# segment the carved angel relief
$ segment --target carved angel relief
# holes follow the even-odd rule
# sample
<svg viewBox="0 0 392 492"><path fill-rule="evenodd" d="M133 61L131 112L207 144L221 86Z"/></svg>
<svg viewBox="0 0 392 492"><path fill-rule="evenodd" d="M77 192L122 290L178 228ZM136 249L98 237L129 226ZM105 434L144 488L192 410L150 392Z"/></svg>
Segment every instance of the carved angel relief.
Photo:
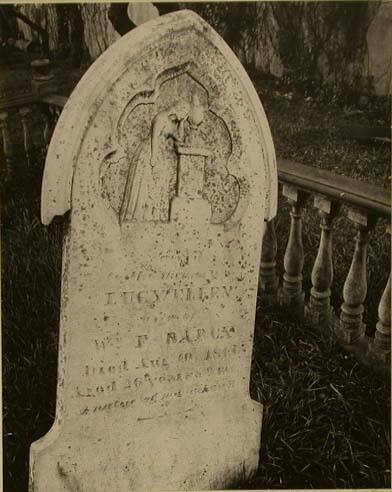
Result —
<svg viewBox="0 0 392 492"><path fill-rule="evenodd" d="M119 223L155 221L168 222L171 218L171 203L175 196L189 200L200 199L208 201L211 207L211 223L225 223L232 217L236 210L240 196L240 180L228 172L227 165L232 155L232 139L226 123L209 108L208 91L188 73L189 65L171 70L158 77L154 91L139 93L128 103L119 120L116 133L117 147L106 156L101 166L101 179L104 195L118 216Z"/></svg>

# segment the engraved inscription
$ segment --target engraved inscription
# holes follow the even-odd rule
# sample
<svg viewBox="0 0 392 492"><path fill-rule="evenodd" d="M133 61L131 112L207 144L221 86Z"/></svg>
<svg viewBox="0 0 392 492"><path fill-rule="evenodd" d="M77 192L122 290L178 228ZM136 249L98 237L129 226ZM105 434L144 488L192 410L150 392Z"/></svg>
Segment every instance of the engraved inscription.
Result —
<svg viewBox="0 0 392 492"><path fill-rule="evenodd" d="M162 334L163 341L170 347L185 346L179 344L186 343L190 350L169 352L168 357L143 355L135 359L124 359L116 363L94 365L86 364L83 369L83 377L92 382L88 384L81 384L75 387L74 397L91 400L101 399L100 403L83 405L79 414L85 415L131 408L140 404L149 406L177 400L186 396L210 394L233 386L227 378L232 372L231 366L224 362L237 355L242 349L238 344L230 342L236 333L234 326L207 329L201 328L168 331ZM135 348L150 352L148 335L138 334L135 338ZM108 401L101 400L115 394L119 395L116 399ZM202 345L194 344L199 341L206 342ZM124 399L125 392L129 394L128 398ZM211 384L211 376L216 383ZM215 340L215 344L211 344L210 340Z"/></svg>
<svg viewBox="0 0 392 492"><path fill-rule="evenodd" d="M138 290L119 292L109 292L105 293L105 300L104 304L107 306L120 304L124 305L137 304L148 304L152 305L163 302L197 302L212 301L216 299L229 298L233 289L233 285L225 286L213 286L207 285L198 287L193 286L178 288L143 290Z"/></svg>

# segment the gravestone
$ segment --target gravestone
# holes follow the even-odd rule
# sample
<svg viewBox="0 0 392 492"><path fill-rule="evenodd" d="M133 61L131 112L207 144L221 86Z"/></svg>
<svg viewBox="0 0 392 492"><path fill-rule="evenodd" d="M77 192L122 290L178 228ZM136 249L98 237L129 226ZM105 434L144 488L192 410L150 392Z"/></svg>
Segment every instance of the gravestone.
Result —
<svg viewBox="0 0 392 492"><path fill-rule="evenodd" d="M263 223L276 213L277 176L274 151L267 120L253 86L235 55L208 24L191 11L181 11L149 21L119 40L96 61L76 87L59 119L48 152L42 190L42 222L47 224L70 209L69 224L64 242L56 418L50 432L31 446L30 485L32 492L127 492L131 490L182 490L222 488L258 467L262 414L262 406L248 396Z"/></svg>

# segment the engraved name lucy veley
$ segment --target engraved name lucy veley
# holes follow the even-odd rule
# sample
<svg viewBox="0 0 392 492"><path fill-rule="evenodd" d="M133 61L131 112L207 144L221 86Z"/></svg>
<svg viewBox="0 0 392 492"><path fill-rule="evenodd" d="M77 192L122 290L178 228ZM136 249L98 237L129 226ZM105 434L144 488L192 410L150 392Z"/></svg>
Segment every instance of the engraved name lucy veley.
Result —
<svg viewBox="0 0 392 492"><path fill-rule="evenodd" d="M203 121L205 108L201 105L198 96L194 92L190 103L181 101L165 110L160 111L153 119L149 136L140 145L131 161L119 217L120 224L126 220L149 221L156 221L167 222L170 217L170 202L172 197L173 179L177 178L177 165L179 154L179 145L184 144L185 148L191 142L192 134ZM202 154L207 155L208 151L201 149Z"/></svg>

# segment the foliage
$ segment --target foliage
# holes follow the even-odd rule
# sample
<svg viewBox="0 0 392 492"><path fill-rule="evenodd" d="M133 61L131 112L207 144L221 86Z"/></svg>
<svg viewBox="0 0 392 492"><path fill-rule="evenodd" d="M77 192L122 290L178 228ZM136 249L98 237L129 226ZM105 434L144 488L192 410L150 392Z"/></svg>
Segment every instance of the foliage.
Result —
<svg viewBox="0 0 392 492"><path fill-rule="evenodd" d="M313 88L325 85L330 91L343 93L352 92L368 94L372 93L372 82L366 74L367 55L366 32L380 5L380 1L366 2L361 1L347 2L239 2L212 4L191 4L191 8L195 10L215 28L248 67L274 73L271 67L272 60L279 59L282 67L283 84L293 85L311 93Z"/></svg>
<svg viewBox="0 0 392 492"><path fill-rule="evenodd" d="M324 2L240 2L156 3L162 13L173 9L186 8L195 10L215 28L248 67L283 77L284 84L295 84L310 93L315 86L326 86L335 92L355 92L367 95L373 93L372 81L367 74L368 64L366 33L382 2L378 1ZM89 4L21 4L16 8L49 31L50 48L55 59L70 57L74 66L87 65L107 48L116 38L115 31L125 34L132 24L127 17L125 4Z"/></svg>

